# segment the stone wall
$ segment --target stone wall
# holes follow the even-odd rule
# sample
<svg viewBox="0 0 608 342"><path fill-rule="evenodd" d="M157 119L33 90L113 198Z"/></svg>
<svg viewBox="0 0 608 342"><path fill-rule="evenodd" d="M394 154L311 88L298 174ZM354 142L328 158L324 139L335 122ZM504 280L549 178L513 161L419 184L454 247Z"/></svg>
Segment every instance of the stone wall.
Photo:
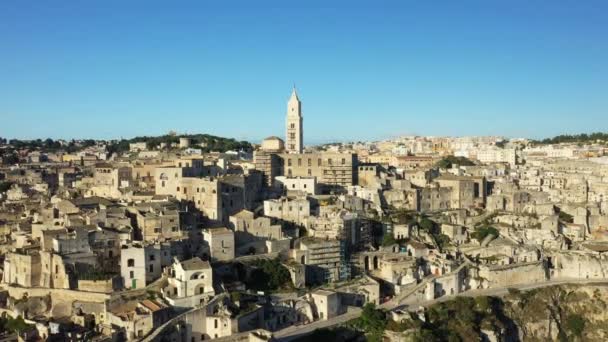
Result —
<svg viewBox="0 0 608 342"><path fill-rule="evenodd" d="M79 291L95 292L100 293L104 293L108 294L113 292L114 288L113 283L113 278L108 280L97 280L99 281L91 280L78 280L78 287Z"/></svg>
<svg viewBox="0 0 608 342"><path fill-rule="evenodd" d="M489 266L485 265L479 267L479 276L484 278L484 284L488 287L499 287L512 286L520 284L527 284L546 281L547 277L547 273L545 261L536 261L534 262L522 263L500 266L495 265Z"/></svg>
<svg viewBox="0 0 608 342"><path fill-rule="evenodd" d="M553 262L554 268L551 276L554 278L579 279L603 279L607 277L608 273L608 265L606 257L603 257L597 254L578 252L562 252L553 256Z"/></svg>

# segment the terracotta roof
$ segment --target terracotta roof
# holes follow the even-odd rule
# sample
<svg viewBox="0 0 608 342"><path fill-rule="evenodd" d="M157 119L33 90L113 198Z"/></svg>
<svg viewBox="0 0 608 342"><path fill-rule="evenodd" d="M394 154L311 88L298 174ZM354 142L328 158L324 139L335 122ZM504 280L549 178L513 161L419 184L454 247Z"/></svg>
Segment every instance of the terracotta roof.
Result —
<svg viewBox="0 0 608 342"><path fill-rule="evenodd" d="M155 312L162 309L162 308L157 302L150 300L146 299L139 303L148 309L153 312Z"/></svg>

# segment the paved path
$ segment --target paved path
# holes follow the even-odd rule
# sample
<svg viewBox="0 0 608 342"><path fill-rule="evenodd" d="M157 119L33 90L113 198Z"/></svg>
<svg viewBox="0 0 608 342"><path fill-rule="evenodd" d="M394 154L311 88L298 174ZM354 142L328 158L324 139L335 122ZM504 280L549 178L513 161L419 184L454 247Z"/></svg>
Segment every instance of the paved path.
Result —
<svg viewBox="0 0 608 342"><path fill-rule="evenodd" d="M362 309L355 307L349 307L346 313L324 321L316 321L309 324L297 326L291 326L275 332L272 334L278 341L289 341L297 337L308 334L317 329L327 328L328 327L341 324L360 316Z"/></svg>
<svg viewBox="0 0 608 342"><path fill-rule="evenodd" d="M509 289L515 289L523 291L528 290L556 285L564 285L568 284L579 285L585 284L594 285L608 285L608 279L586 279L582 280L576 279L559 279L536 283L530 283L504 287L465 291L456 295L444 296L433 300L417 301L406 303L391 300L380 305L380 307L386 310L390 310L398 308L408 308L415 309L422 306L429 306L441 302L451 300L458 296L466 296L470 297L483 296L503 296L508 294ZM348 312L344 314L325 321L317 321L310 324L298 326L293 326L274 332L274 337L279 341L289 341L297 337L308 334L317 329L326 328L344 323L359 316L361 312L361 308L349 308Z"/></svg>
<svg viewBox="0 0 608 342"><path fill-rule="evenodd" d="M459 296L473 297L482 296L503 296L508 294L510 289L516 289L522 291L557 285L608 285L608 279L587 279L583 280L573 279L560 279L556 280L552 280L538 283L530 283L504 287L493 288L473 290L469 290L455 295L439 297L433 300L417 301L418 302L405 303L407 307L414 309L421 306L429 306L437 303L451 300Z"/></svg>

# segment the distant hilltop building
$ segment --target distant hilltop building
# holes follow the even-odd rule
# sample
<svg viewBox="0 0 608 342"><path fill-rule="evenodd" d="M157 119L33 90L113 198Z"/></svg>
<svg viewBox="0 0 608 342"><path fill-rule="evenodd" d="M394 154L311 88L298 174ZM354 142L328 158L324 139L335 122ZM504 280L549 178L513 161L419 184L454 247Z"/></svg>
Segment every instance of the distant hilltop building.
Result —
<svg viewBox="0 0 608 342"><path fill-rule="evenodd" d="M294 87L287 106L286 131L286 151L289 153L302 153L303 149L303 127L302 106L297 94L295 87Z"/></svg>
<svg viewBox="0 0 608 342"><path fill-rule="evenodd" d="M189 148L191 144L191 139L187 137L180 137L179 140L179 147L182 148Z"/></svg>

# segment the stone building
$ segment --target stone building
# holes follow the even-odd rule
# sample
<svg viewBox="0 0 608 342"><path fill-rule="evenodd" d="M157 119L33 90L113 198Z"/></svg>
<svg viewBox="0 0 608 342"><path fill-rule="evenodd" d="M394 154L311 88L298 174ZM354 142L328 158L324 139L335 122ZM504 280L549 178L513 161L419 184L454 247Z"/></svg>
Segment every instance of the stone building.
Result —
<svg viewBox="0 0 608 342"><path fill-rule="evenodd" d="M304 193L310 195L317 195L317 182L315 177L292 177L278 176L274 178L276 187L283 190L286 194L295 193Z"/></svg>
<svg viewBox="0 0 608 342"><path fill-rule="evenodd" d="M168 246L159 244L149 245L134 244L127 246L123 246L121 250L121 274L124 286L131 289L143 288L147 285L161 276L163 267L168 266L171 262L171 255Z"/></svg>
<svg viewBox="0 0 608 342"><path fill-rule="evenodd" d="M316 177L318 183L330 189L337 188L344 188L348 186L356 184L357 179L358 163L357 155L352 153L318 152L320 153L288 153L280 155L280 163L283 167L282 174L288 177Z"/></svg>
<svg viewBox="0 0 608 342"><path fill-rule="evenodd" d="M341 277L341 268L344 255L343 256L344 249L339 240L326 240L314 238L304 238L300 241L299 250L295 250L295 259L302 264L306 265L306 280L312 283L321 283L338 281Z"/></svg>
<svg viewBox="0 0 608 342"><path fill-rule="evenodd" d="M282 197L278 199L264 200L264 215L270 217L276 218L285 221L294 223L299 225L303 224L304 220L311 215L311 206L310 201L304 197L288 198L290 197Z"/></svg>
<svg viewBox="0 0 608 342"><path fill-rule="evenodd" d="M269 240L279 240L285 238L281 224L275 224L270 217L262 216L256 217L253 212L247 210L243 210L229 217L230 227L235 233L235 244L240 247L255 242L261 242Z"/></svg>
<svg viewBox="0 0 608 342"><path fill-rule="evenodd" d="M143 241L151 241L169 239L177 239L182 237L182 233L180 223L180 211L176 204L171 202L149 202L135 205L134 209L137 226L141 234Z"/></svg>
<svg viewBox="0 0 608 342"><path fill-rule="evenodd" d="M319 320L328 320L338 315L340 311L340 299L338 293L331 291L319 289L311 293L311 296L315 305L317 313Z"/></svg>
<svg viewBox="0 0 608 342"><path fill-rule="evenodd" d="M262 172L264 179L264 184L268 187L273 187L274 178L282 174L282 167L279 155L277 154L284 152L285 148L285 144L280 138L273 136L263 139L260 149L254 152L254 165L256 169Z"/></svg>
<svg viewBox="0 0 608 342"><path fill-rule="evenodd" d="M97 195L101 196L114 197L115 191L120 188L124 188L130 186L132 178L132 169L128 166L117 166L107 163L96 163L94 169L94 185L91 190Z"/></svg>
<svg viewBox="0 0 608 342"><path fill-rule="evenodd" d="M30 287L39 286L42 267L40 256L40 253L33 251L29 253L11 253L7 254L4 263L3 283L13 284L25 287Z"/></svg>
<svg viewBox="0 0 608 342"><path fill-rule="evenodd" d="M228 261L235 258L235 245L234 232L229 229L223 227L221 228L211 228L203 230L203 239L209 246L211 261Z"/></svg>

